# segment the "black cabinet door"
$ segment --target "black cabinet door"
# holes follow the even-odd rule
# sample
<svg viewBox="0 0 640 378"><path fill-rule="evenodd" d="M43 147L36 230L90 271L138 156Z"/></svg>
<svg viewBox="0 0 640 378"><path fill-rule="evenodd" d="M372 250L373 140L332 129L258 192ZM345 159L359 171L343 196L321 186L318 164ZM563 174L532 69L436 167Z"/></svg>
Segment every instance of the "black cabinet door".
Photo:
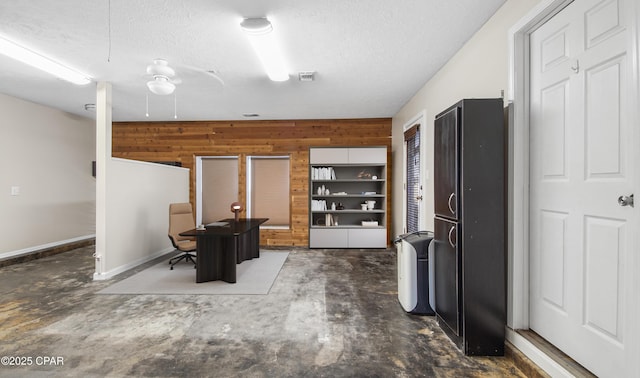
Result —
<svg viewBox="0 0 640 378"><path fill-rule="evenodd" d="M439 218L435 218L434 252L435 268L435 293L436 313L457 336L461 336L460 322L461 322L461 296L460 259L460 248L458 248L458 239L459 223Z"/></svg>
<svg viewBox="0 0 640 378"><path fill-rule="evenodd" d="M435 197L435 215L453 219L460 219L460 215L458 209L459 198L458 194L459 182L459 129L460 107L455 107L436 118L434 124L434 181L436 184L434 189Z"/></svg>

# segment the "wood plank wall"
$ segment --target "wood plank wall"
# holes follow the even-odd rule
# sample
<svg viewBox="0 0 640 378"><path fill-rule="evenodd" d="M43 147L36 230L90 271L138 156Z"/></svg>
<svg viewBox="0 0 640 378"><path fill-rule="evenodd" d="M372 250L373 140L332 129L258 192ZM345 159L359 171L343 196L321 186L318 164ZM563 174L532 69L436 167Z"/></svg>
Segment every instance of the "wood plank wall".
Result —
<svg viewBox="0 0 640 378"><path fill-rule="evenodd" d="M391 118L386 118L372 119L320 120L252 121L204 121L182 122L121 122L113 124L112 135L113 157L155 162L180 162L182 166L191 170L190 200L195 206L195 156L230 156L235 155L239 157L239 199L246 198L246 156L251 155L290 155L291 225L290 230L265 230L261 232L261 245L282 246L308 246L309 162L309 148L321 146L388 146L387 193L387 230L391 225Z"/></svg>

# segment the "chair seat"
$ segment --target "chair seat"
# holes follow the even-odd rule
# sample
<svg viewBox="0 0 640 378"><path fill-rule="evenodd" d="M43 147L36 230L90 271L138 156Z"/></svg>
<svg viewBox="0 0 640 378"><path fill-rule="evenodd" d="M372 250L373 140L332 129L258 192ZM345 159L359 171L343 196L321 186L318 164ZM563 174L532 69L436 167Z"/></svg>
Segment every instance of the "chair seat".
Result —
<svg viewBox="0 0 640 378"><path fill-rule="evenodd" d="M185 241L182 241L177 243L177 248L182 251L195 251L197 245L195 240L189 240Z"/></svg>

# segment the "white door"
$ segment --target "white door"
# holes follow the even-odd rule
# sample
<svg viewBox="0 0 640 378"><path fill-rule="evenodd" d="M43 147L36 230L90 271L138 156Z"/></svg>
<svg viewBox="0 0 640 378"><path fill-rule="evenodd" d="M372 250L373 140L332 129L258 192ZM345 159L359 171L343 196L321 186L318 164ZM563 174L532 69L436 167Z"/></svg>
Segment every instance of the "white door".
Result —
<svg viewBox="0 0 640 378"><path fill-rule="evenodd" d="M639 320L630 318L632 275L630 264L625 264L638 249L634 242L639 225L637 208L619 205L618 197L631 195L636 188L638 126L631 122L632 104L632 65L631 30L625 11L626 0L576 0L530 35L530 202L529 206L530 288L530 328L559 348L595 374L602 377L632 376L629 365L629 323Z"/></svg>

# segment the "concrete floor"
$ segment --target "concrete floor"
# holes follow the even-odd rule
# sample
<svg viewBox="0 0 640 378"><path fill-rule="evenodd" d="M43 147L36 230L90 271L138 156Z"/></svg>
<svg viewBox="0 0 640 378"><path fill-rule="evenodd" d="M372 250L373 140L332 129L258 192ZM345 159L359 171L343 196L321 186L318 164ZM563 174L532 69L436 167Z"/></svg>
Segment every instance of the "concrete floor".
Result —
<svg viewBox="0 0 640 378"><path fill-rule="evenodd" d="M53 256L0 268L0 356L23 357L7 359L3 357L0 376L163 377L517 377L526 376L514 366L513 359L502 357L466 357L449 341L431 316L407 315L397 302L395 251L292 250L269 295L95 295L97 291L154 263L149 263L108 281L93 281L93 246L88 246ZM9 366L7 361L22 365Z"/></svg>

